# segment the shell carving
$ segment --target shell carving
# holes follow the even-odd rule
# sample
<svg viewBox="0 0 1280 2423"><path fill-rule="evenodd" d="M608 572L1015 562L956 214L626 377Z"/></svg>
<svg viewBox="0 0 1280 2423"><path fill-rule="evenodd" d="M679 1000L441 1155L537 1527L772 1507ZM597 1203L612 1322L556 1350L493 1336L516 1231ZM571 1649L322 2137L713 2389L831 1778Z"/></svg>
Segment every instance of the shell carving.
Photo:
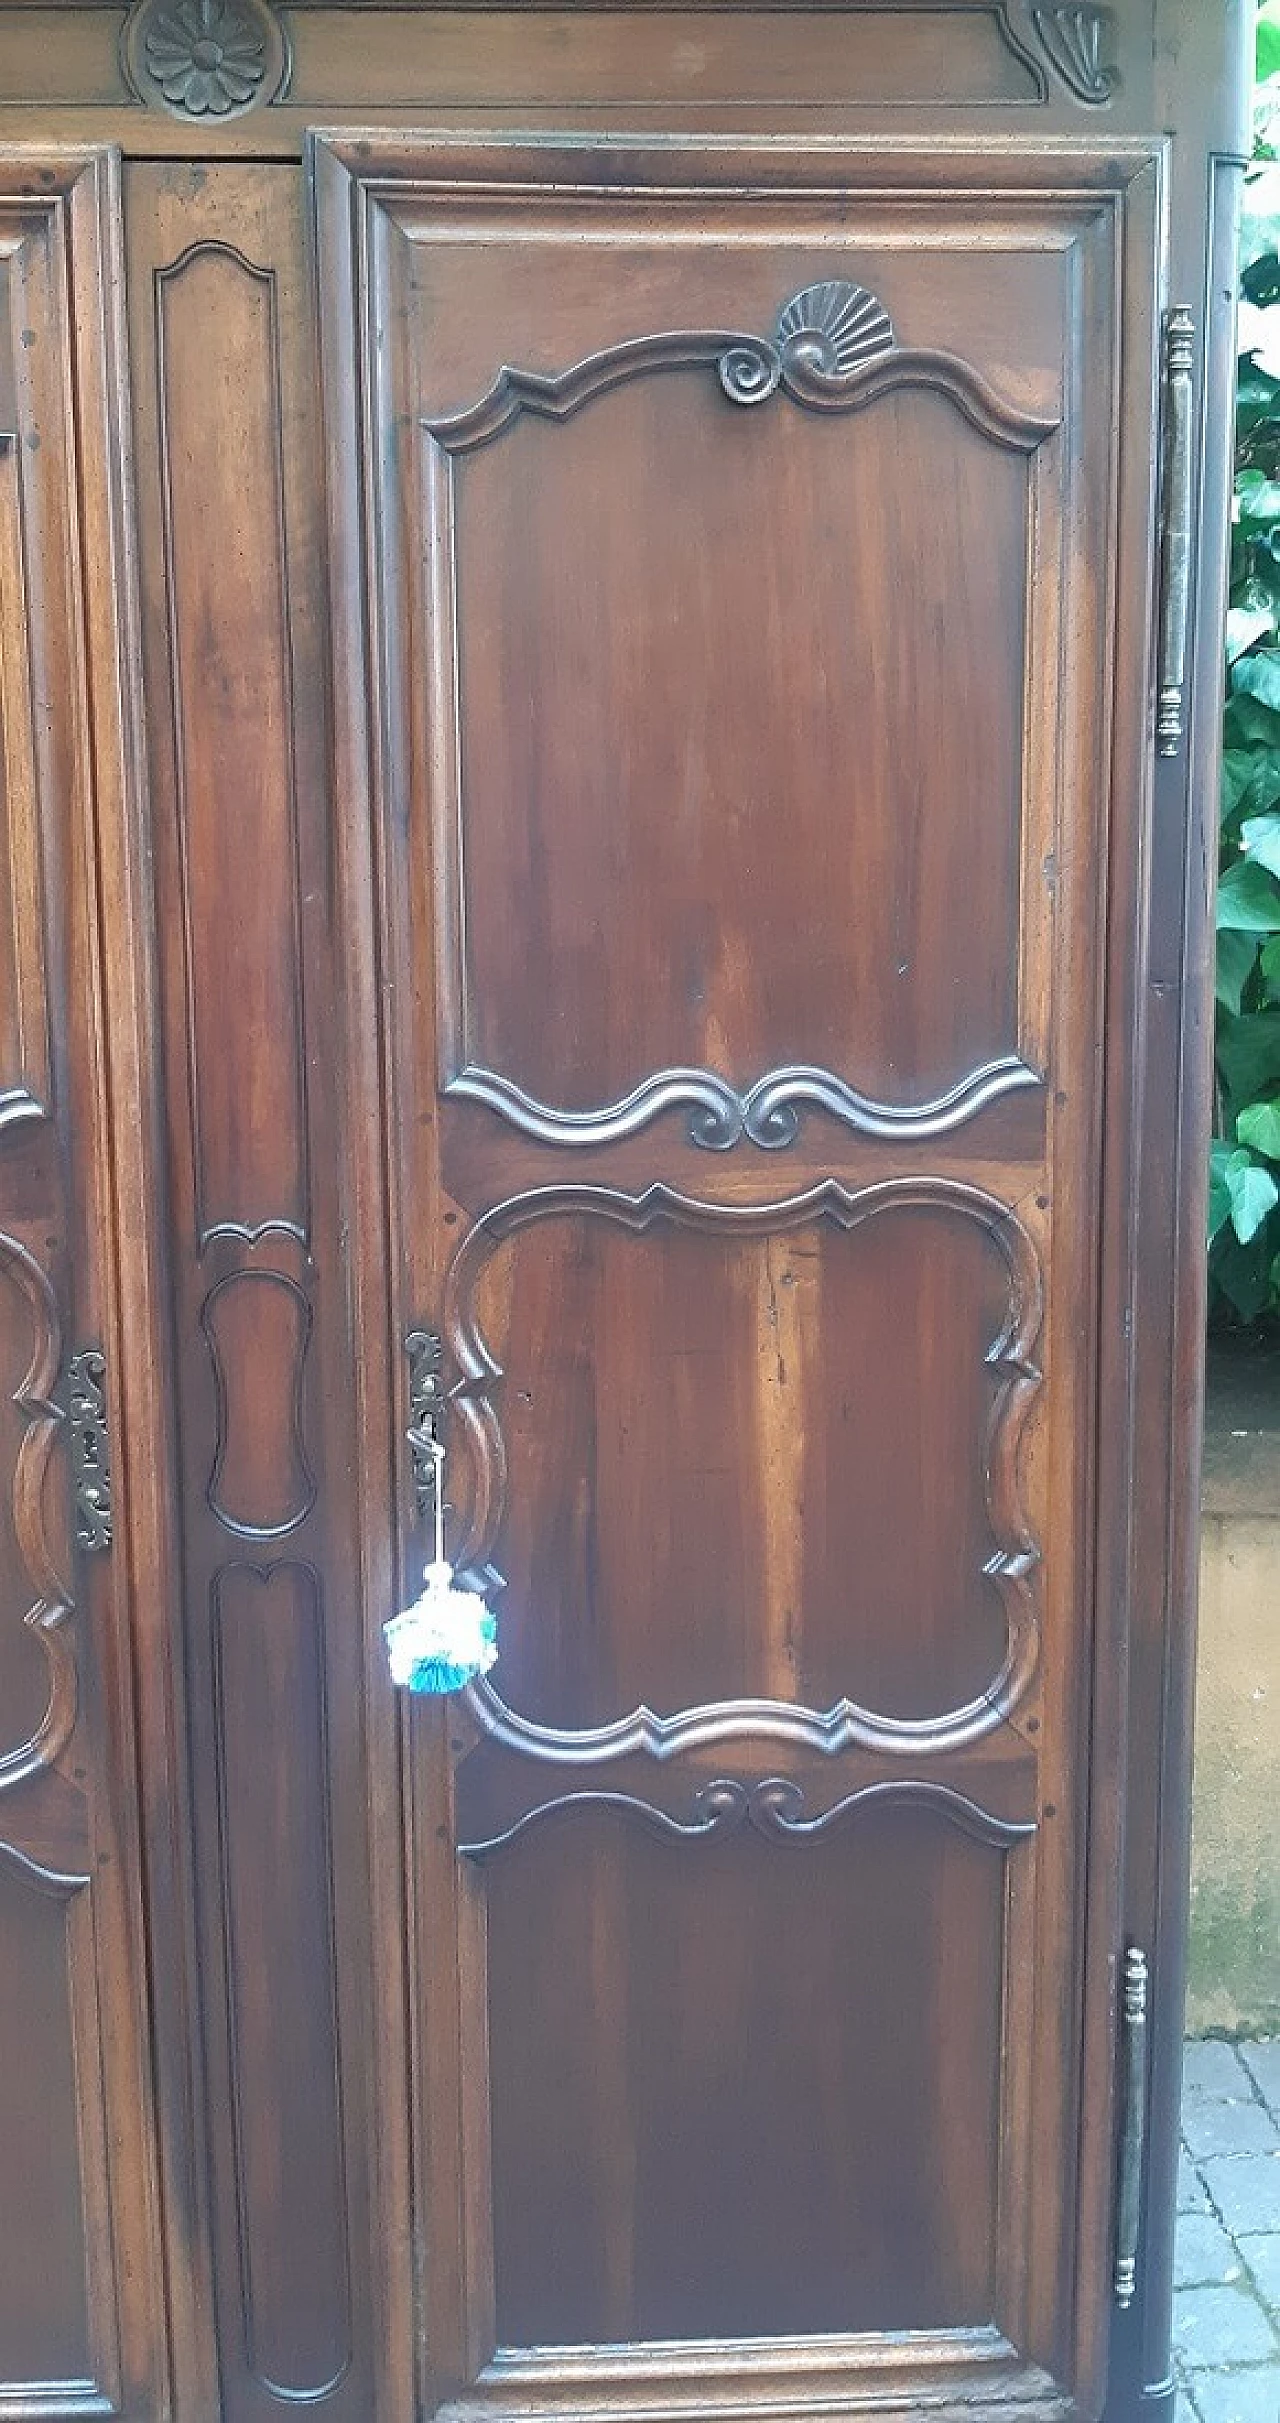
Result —
<svg viewBox="0 0 1280 2423"><path fill-rule="evenodd" d="M893 349L895 336L889 316L876 296L858 285L841 281L825 281L805 288L783 306L775 326L775 344L786 366L820 372L826 378L847 379L869 361Z"/></svg>
<svg viewBox="0 0 1280 2423"><path fill-rule="evenodd" d="M876 296L855 283L830 279L804 288L781 307L771 340L747 335L737 338L718 356L718 373L725 392L736 404L751 405L766 401L782 385L796 401L822 408L841 402L840 392L871 364L894 350L896 339L888 314Z"/></svg>

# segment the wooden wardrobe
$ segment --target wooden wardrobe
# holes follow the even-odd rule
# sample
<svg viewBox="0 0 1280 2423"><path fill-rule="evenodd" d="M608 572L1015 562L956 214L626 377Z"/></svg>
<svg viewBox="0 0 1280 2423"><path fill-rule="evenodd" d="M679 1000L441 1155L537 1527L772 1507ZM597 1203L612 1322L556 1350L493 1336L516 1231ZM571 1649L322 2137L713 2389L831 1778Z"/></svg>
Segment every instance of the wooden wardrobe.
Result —
<svg viewBox="0 0 1280 2423"><path fill-rule="evenodd" d="M395 0L277 8L262 0L0 6L0 1624L0 2416L224 2423L764 2423L1172 2418L1169 2321L1186 1871L1219 689L1233 369L1234 219L1249 128L1243 0ZM441 1446L450 1561L497 1614L498 1664L447 1697L394 1689L381 1627L420 1585Z"/></svg>

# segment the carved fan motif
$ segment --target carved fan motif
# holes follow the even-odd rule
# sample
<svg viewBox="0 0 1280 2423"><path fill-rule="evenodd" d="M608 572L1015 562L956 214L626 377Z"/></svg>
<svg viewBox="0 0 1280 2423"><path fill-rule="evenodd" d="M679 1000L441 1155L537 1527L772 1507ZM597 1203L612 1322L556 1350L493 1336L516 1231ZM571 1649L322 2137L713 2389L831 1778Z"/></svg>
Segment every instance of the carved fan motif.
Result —
<svg viewBox="0 0 1280 2423"><path fill-rule="evenodd" d="M828 376L848 378L864 363L893 348L895 337L889 316L877 297L858 285L841 281L826 281L803 289L784 306L776 322L775 341L785 360L808 364Z"/></svg>

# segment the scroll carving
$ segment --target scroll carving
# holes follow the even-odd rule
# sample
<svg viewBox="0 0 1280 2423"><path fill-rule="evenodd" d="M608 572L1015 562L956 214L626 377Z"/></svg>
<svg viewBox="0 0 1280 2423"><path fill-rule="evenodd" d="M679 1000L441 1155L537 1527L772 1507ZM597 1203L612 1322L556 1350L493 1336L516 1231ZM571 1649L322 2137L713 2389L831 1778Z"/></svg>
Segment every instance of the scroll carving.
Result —
<svg viewBox="0 0 1280 2423"><path fill-rule="evenodd" d="M1089 0L1055 0L1055 4L1033 5L1015 23L1007 0L997 13L996 23L1007 48L1032 71L1039 84L1041 100L1049 97L1045 68L1083 105L1095 107L1108 103L1121 82L1117 70L1103 61L1102 52L1106 21L1104 11Z"/></svg>
<svg viewBox="0 0 1280 2423"><path fill-rule="evenodd" d="M1031 1236L1011 1208L974 1187L941 1177L893 1178L853 1193L833 1179L765 1207L705 1203L656 1184L638 1199L604 1186L552 1187L510 1199L478 1219L453 1262L446 1295L444 1333L459 1376L448 1396L470 1445L475 1483L468 1527L452 1553L456 1569L480 1589L501 1588L502 1578L492 1561L503 1518L507 1454L494 1396L504 1375L477 1325L476 1300L480 1276L495 1250L522 1229L541 1220L586 1215L611 1221L639 1237L660 1220L735 1236L770 1237L827 1220L845 1232L890 1210L929 1207L977 1223L1004 1260L1008 1278L1008 1312L985 1357L997 1380L988 1423L983 1463L988 1522L995 1546L983 1569L1003 1601L1007 1637L1001 1668L977 1700L927 1720L892 1718L844 1697L825 1711L773 1700L732 1700L661 1715L644 1704L614 1723L566 1730L531 1721L508 1706L488 1677L470 1684L466 1696L482 1732L535 1758L566 1764L596 1763L640 1751L658 1759L744 1736L833 1754L855 1746L904 1754L942 1750L977 1740L1004 1722L1029 1688L1040 1654L1035 1574L1040 1553L1021 1499L1018 1444L1041 1375L1032 1357L1042 1318L1043 1292L1039 1259Z"/></svg>
<svg viewBox="0 0 1280 2423"><path fill-rule="evenodd" d="M44 1507L48 1464L63 1418L53 1399L61 1358L60 1322L54 1294L46 1273L19 1240L0 1232L0 1269L24 1300L32 1323L33 1347L29 1367L13 1400L26 1425L15 1464L12 1488L13 1524L20 1556L36 1596L23 1620L47 1657L50 1694L41 1721L26 1741L0 1754L0 1791L54 1764L76 1723L78 1688L74 1651L66 1626L73 1604L59 1575L46 1526Z"/></svg>
<svg viewBox="0 0 1280 2423"><path fill-rule="evenodd" d="M714 368L725 396L738 405L756 406L781 391L811 410L850 412L902 388L923 387L943 394L972 425L995 443L1030 454L1059 426L1056 418L1027 412L1001 396L973 366L957 355L939 349L898 347L889 317L876 297L852 282L827 281L803 290L783 304L770 337L724 329L659 333L632 339L587 357L561 374L548 376L504 365L487 393L465 412L424 420L426 434L448 455L466 454L498 437L523 411L561 422L591 400L636 376L702 367Z"/></svg>
<svg viewBox="0 0 1280 2423"><path fill-rule="evenodd" d="M716 1779L693 1792L688 1819L677 1818L634 1795L607 1791L585 1791L558 1796L534 1807L497 1835L458 1844L459 1855L478 1862L491 1858L548 1817L586 1809L608 1809L639 1820L662 1839L696 1840L736 1833L747 1827L774 1841L804 1842L821 1835L854 1814L887 1803L930 1810L979 1842L1006 1849L1037 1832L1035 1821L999 1818L953 1786L922 1779L887 1779L862 1786L827 1809L808 1816L802 1786L785 1777L769 1777L749 1785L737 1779Z"/></svg>
<svg viewBox="0 0 1280 2423"><path fill-rule="evenodd" d="M1077 99L1089 106L1106 104L1119 82L1115 69L1102 65L1101 48L1103 28L1102 12L1094 6L1073 4L1034 8L1032 21L1042 50L1055 74Z"/></svg>
<svg viewBox="0 0 1280 2423"><path fill-rule="evenodd" d="M617 1142L645 1127L655 1116L678 1107L689 1111L689 1141L707 1150L728 1151L744 1136L763 1150L779 1150L796 1141L802 1108L820 1109L864 1135L929 1140L948 1133L1008 1093L1041 1088L1040 1074L1014 1054L983 1064L946 1093L924 1104L902 1106L876 1101L833 1072L809 1065L774 1069L741 1094L713 1070L667 1069L648 1079L624 1097L591 1112L565 1112L541 1103L499 1072L469 1065L446 1080L441 1090L448 1099L481 1103L539 1142L595 1145Z"/></svg>

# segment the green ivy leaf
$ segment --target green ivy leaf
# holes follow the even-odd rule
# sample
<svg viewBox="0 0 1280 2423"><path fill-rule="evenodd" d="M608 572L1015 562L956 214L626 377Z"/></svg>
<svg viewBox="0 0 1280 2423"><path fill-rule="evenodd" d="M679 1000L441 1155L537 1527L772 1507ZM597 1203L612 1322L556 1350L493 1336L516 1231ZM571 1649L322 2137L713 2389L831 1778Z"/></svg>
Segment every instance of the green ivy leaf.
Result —
<svg viewBox="0 0 1280 2423"><path fill-rule="evenodd" d="M1280 1092L1280 1011L1267 1010L1244 1016L1234 1016L1224 1011L1217 1022L1216 1065L1231 1117L1248 1102Z"/></svg>
<svg viewBox="0 0 1280 2423"><path fill-rule="evenodd" d="M1258 963L1269 992L1280 997L1280 936L1264 944L1259 955ZM1233 941L1240 941L1241 937L1233 937Z"/></svg>
<svg viewBox="0 0 1280 2423"><path fill-rule="evenodd" d="M1261 85L1271 76L1280 71L1280 7L1275 0L1264 0L1258 11L1255 28L1255 71L1257 84Z"/></svg>
<svg viewBox="0 0 1280 2423"><path fill-rule="evenodd" d="M1241 1244L1248 1246L1280 1200L1280 1190L1272 1174L1243 1149L1238 1149L1229 1156L1223 1173L1230 1197L1230 1216L1232 1227Z"/></svg>
<svg viewBox="0 0 1280 2423"><path fill-rule="evenodd" d="M1229 1223L1214 1242L1210 1257L1210 1271L1215 1287L1229 1302L1240 1320L1246 1324L1256 1321L1272 1301L1271 1273L1274 1251L1270 1228L1266 1224L1247 1245L1242 1245Z"/></svg>
<svg viewBox="0 0 1280 2423"><path fill-rule="evenodd" d="M1268 478L1262 469L1241 472L1236 479L1234 518L1242 531L1271 529L1280 518L1280 482Z"/></svg>
<svg viewBox="0 0 1280 2423"><path fill-rule="evenodd" d="M1280 889L1265 868L1243 857L1227 868L1220 880L1218 892L1217 923L1219 930L1252 933L1280 933Z"/></svg>
<svg viewBox="0 0 1280 2423"><path fill-rule="evenodd" d="M1256 936L1228 930L1219 935L1217 944L1215 990L1217 1000L1233 1015L1240 1015L1242 991L1259 958Z"/></svg>
<svg viewBox="0 0 1280 2423"><path fill-rule="evenodd" d="M1280 711L1280 649L1269 649L1242 657L1233 665L1231 679L1233 694L1255 697L1274 710ZM1278 517L1280 515L1280 484L1276 489Z"/></svg>
<svg viewBox="0 0 1280 2423"><path fill-rule="evenodd" d="M1210 1244L1229 1221L1231 1210L1231 1191L1226 1175L1226 1165L1234 1148L1222 1140L1214 1139L1210 1147L1210 1163L1208 1221L1208 1237Z"/></svg>
<svg viewBox="0 0 1280 2423"><path fill-rule="evenodd" d="M1241 826L1241 844L1251 861L1262 866L1274 875L1280 876L1280 814L1272 811L1246 817Z"/></svg>
<svg viewBox="0 0 1280 2423"><path fill-rule="evenodd" d="M1260 746L1280 753L1280 715L1259 700L1245 695L1237 695L1228 700L1225 719L1225 729L1228 747Z"/></svg>
<svg viewBox="0 0 1280 2423"><path fill-rule="evenodd" d="M1269 602L1229 608L1226 620L1227 663L1232 664L1254 646L1257 641L1276 629L1275 609Z"/></svg>
<svg viewBox="0 0 1280 2423"><path fill-rule="evenodd" d="M1280 1098L1247 1105L1238 1115L1236 1126L1239 1141L1270 1160L1280 1161Z"/></svg>

